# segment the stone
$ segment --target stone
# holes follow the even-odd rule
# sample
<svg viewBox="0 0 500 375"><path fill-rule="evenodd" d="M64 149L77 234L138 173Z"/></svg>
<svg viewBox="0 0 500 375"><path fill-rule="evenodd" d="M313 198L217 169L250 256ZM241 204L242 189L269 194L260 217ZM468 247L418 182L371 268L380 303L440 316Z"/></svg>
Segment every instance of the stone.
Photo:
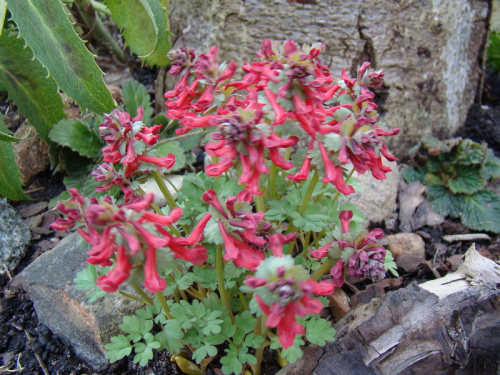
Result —
<svg viewBox="0 0 500 375"><path fill-rule="evenodd" d="M31 233L28 227L23 220L21 216L11 205L7 203L5 199L0 199L0 275L4 275L5 271L4 264L9 272L13 272L18 265L25 254L26 254L31 237Z"/></svg>
<svg viewBox="0 0 500 375"><path fill-rule="evenodd" d="M403 270L408 273L415 271L424 261L425 260L421 257L417 255L408 253L404 253L397 257L396 263L397 267Z"/></svg>
<svg viewBox="0 0 500 375"><path fill-rule="evenodd" d="M401 127L401 133L390 140L391 150L403 155L425 135L433 135L445 138L454 134L464 123L475 96L481 70L480 63L488 28L489 1L475 0L375 1L275 1L263 2L259 0L233 1L209 0L180 0L171 8L170 17L171 31L176 37L174 49L184 45L204 53L213 45L219 47L219 61L234 60L238 63L257 61L255 54L265 39L281 40L292 39L303 45L319 41L325 43L326 51L321 59L323 63L329 65L335 78L339 78L342 67L353 75L364 61L371 61L375 69L385 70L385 85L377 93L376 101L384 120L390 128Z"/></svg>
<svg viewBox="0 0 500 375"><path fill-rule="evenodd" d="M14 151L17 165L21 174L21 179L24 186L28 185L34 176L41 172L45 171L50 166L50 160L47 143L41 139L35 128L27 123L23 123L19 129L15 132L14 136L22 139L18 142L14 142Z"/></svg>
<svg viewBox="0 0 500 375"><path fill-rule="evenodd" d="M398 166L396 162L389 162L384 159L384 164L389 166L393 171L386 174L386 180L378 180L373 177L369 171L364 174L354 173L353 177L355 177L358 181L355 187L359 187L360 190L348 196L349 202L354 204L363 211L368 222L377 223L383 223L391 220L397 206L397 201L399 181L400 176Z"/></svg>
<svg viewBox="0 0 500 375"><path fill-rule="evenodd" d="M348 313L351 308L349 297L347 295L341 288L336 288L334 292L326 297L329 299L329 306L333 316L335 319L337 321L344 317Z"/></svg>
<svg viewBox="0 0 500 375"><path fill-rule="evenodd" d="M100 371L106 368L108 363L104 356L105 351L104 345L110 342L110 338L118 333L118 326L121 322L123 316L132 313L141 306L138 302L125 298L119 294L107 294L101 299L92 304L87 302L86 291L76 289L73 280L78 272L86 267L87 254L79 245L79 234L73 233L65 238L53 249L44 253L13 279L12 285L27 291L33 303L40 323L44 324L56 335L72 347L76 355L96 371Z"/></svg>
<svg viewBox="0 0 500 375"><path fill-rule="evenodd" d="M425 258L425 243L423 239L418 235L413 233L397 233L399 234L385 236L385 239L388 243L386 247L392 253L394 258L397 259L401 254L405 253L414 255L422 259L422 262Z"/></svg>
<svg viewBox="0 0 500 375"><path fill-rule="evenodd" d="M167 205L167 202L160 189L154 179L152 177L140 186L146 193L154 193L155 196L154 201L159 207L163 207ZM167 175L162 177L170 193L175 197L176 189L179 190L182 186L184 176L180 175ZM172 186L175 186L175 190Z"/></svg>
<svg viewBox="0 0 500 375"><path fill-rule="evenodd" d="M43 201L41 202L40 202L29 204L21 209L19 211L23 217L23 218L27 218L38 214L45 210L48 206L48 202L44 201Z"/></svg>

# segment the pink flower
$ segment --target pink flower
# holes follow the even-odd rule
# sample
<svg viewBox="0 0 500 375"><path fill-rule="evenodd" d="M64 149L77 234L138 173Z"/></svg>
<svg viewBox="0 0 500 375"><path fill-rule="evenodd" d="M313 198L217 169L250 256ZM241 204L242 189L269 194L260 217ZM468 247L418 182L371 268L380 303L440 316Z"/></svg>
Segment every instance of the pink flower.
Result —
<svg viewBox="0 0 500 375"><path fill-rule="evenodd" d="M118 246L117 251L117 258L115 267L106 275L100 276L97 281L97 285L103 290L109 293L114 293L123 282L127 280L130 274L131 265L124 246Z"/></svg>
<svg viewBox="0 0 500 375"><path fill-rule="evenodd" d="M343 233L347 233L349 232L349 228L350 220L351 220L353 216L353 212L349 210L344 210L339 213L339 218L341 221L341 226Z"/></svg>
<svg viewBox="0 0 500 375"><path fill-rule="evenodd" d="M296 321L296 317L303 317L309 314L319 314L323 308L323 304L312 295L327 295L333 292L333 285L329 282L316 282L309 278L307 271L301 266L295 265L292 256L287 256L270 257L260 263L254 276L246 276L245 285L242 290L254 293L256 300L264 314L267 315L266 325L271 328L276 328L281 345L285 348L292 346L296 336L305 332L304 327Z"/></svg>

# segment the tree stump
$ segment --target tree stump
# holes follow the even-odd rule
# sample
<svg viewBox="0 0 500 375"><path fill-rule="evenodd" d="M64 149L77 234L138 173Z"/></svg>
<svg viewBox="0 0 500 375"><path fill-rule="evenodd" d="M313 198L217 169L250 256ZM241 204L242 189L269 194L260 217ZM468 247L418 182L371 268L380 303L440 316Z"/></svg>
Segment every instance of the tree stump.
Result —
<svg viewBox="0 0 500 375"><path fill-rule="evenodd" d="M500 267L494 262L481 256L472 246L466 254L464 262L457 271L442 278L419 285L414 283L405 288L389 293L383 297L368 304L358 306L335 325L337 332L336 341L321 350L313 352L312 357L304 360L301 365L291 365L281 370L280 375L304 374L329 375L420 374L424 375L445 374L498 374L500 358ZM308 363L309 369L303 372L303 363ZM311 371L311 362L316 363Z"/></svg>

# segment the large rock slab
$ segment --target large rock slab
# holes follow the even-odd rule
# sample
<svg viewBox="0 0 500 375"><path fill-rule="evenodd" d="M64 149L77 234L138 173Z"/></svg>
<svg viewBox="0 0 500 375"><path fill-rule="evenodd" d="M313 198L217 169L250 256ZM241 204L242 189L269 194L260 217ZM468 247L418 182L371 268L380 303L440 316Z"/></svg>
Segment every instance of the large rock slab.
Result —
<svg viewBox="0 0 500 375"><path fill-rule="evenodd" d="M7 203L5 199L0 199L0 275L5 274L5 266L10 273L16 268L27 251L29 243L31 239L31 233L28 227L23 220L21 216L11 205Z"/></svg>
<svg viewBox="0 0 500 375"><path fill-rule="evenodd" d="M368 222L381 224L385 223L388 224L393 219L393 215L396 210L400 175L398 166L396 162L389 162L384 159L383 163L391 168L393 171L386 174L386 179L382 180L375 179L369 171L363 174L354 173L360 191L346 197L350 203L354 203L363 211Z"/></svg>
<svg viewBox="0 0 500 375"><path fill-rule="evenodd" d="M309 1L276 0L272 1L250 0L243 1L213 0L180 0L171 5L171 30L175 37L174 47L185 45L207 53L209 46L215 45L219 48L221 60L253 61L264 39L286 40L293 39L300 43L325 42L327 49L322 61L331 66L334 76L339 77L341 69L345 68L353 74L363 61L371 61L376 69L385 69L386 83L378 92L378 101L383 118L391 128L401 127L400 135L391 139L391 149L405 155L408 146L416 144L423 135L450 136L464 123L475 96L480 73L481 50L484 46L488 25L489 1L474 0L362 1L358 0L338 1L331 0Z"/></svg>
<svg viewBox="0 0 500 375"><path fill-rule="evenodd" d="M34 305L39 321L73 348L75 354L93 368L98 371L106 368L108 363L104 356L105 351L104 347L110 340L111 336L118 334L118 327L123 316L132 313L140 307L139 303L125 298L118 294L109 294L92 304L87 302L85 291L75 289L73 280L78 272L86 267L87 253L80 248L78 235L74 233L65 238L53 249L41 255L14 279L13 286L20 287L27 291Z"/></svg>

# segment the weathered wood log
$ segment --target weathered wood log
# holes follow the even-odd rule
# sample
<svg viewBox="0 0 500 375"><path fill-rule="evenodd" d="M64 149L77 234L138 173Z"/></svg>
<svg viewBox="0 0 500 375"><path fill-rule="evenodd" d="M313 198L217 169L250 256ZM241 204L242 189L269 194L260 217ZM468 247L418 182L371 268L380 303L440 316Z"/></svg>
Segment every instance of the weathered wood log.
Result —
<svg viewBox="0 0 500 375"><path fill-rule="evenodd" d="M383 297L368 304L358 306L335 325L337 332L336 341L324 348L313 351L310 358L285 368L278 374L355 375L392 374L498 374L500 369L500 268L495 262L483 257L472 246L466 254L464 262L454 274L419 285L414 283L405 288L389 293ZM310 366L305 371L304 363Z"/></svg>

